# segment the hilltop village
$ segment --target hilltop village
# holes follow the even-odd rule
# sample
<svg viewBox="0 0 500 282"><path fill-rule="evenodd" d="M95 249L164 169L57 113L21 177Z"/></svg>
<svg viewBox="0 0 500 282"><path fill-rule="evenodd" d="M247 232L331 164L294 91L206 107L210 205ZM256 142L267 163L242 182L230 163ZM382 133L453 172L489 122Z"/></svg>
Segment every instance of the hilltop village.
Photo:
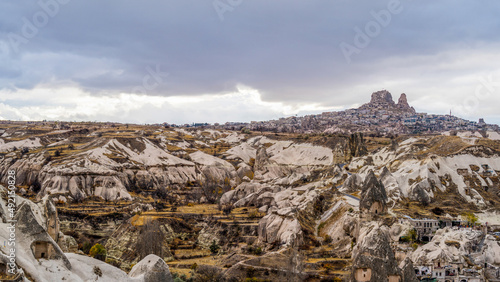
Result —
<svg viewBox="0 0 500 282"><path fill-rule="evenodd" d="M385 90L372 93L370 102L358 108L337 112L327 112L316 115L309 115L302 117L290 117L267 121L253 121L249 123L239 123L229 122L221 125L197 124L183 126L206 127L228 130L240 130L244 128L254 131L266 131L286 133L347 133L362 132L379 135L416 134L427 134L462 131L500 131L499 125L487 124L482 118L477 122L465 120L451 115L441 115L418 113L408 104L406 94L402 93L396 104L393 100L392 94Z"/></svg>

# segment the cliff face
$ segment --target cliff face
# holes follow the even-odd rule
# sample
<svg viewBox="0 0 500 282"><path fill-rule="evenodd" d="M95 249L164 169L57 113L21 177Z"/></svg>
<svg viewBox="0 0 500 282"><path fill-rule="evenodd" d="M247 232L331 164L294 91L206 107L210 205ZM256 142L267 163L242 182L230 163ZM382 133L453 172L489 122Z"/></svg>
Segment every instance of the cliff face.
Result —
<svg viewBox="0 0 500 282"><path fill-rule="evenodd" d="M416 113L415 109L408 104L407 97L405 93L402 93L398 101L397 106L399 109L413 113Z"/></svg>
<svg viewBox="0 0 500 282"><path fill-rule="evenodd" d="M374 106L389 106L393 107L396 105L393 100L391 93L386 90L381 90L383 91L379 91L372 93L370 104Z"/></svg>

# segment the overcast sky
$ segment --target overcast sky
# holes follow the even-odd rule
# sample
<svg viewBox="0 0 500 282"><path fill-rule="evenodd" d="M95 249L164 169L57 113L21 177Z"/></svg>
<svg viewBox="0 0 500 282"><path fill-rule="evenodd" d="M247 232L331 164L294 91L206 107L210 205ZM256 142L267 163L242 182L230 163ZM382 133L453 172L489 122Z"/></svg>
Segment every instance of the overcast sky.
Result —
<svg viewBox="0 0 500 282"><path fill-rule="evenodd" d="M446 114L451 110L456 116L476 120L483 116L489 123L500 123L500 1L416 1L282 0L207 0L150 1L112 0L61 0L19 1L0 1L0 118L16 120L90 120L144 123L170 122L177 123L267 120L296 114L301 115L356 107L369 101L372 92L385 89L391 92L396 101L402 92L408 95L409 103L421 112Z"/></svg>

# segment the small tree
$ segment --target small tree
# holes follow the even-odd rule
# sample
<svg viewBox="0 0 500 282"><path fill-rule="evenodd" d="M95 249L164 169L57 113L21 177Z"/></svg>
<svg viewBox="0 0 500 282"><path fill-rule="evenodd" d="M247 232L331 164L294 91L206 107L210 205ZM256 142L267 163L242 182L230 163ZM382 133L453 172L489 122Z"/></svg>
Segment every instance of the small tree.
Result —
<svg viewBox="0 0 500 282"><path fill-rule="evenodd" d="M222 205L221 209L224 214L224 215L228 216L231 212L233 208L233 205L231 204L224 204L226 205Z"/></svg>
<svg viewBox="0 0 500 282"><path fill-rule="evenodd" d="M468 223L468 224L472 226L476 225L478 221L478 217L473 213L472 212L468 212L464 214L463 217Z"/></svg>
<svg viewBox="0 0 500 282"><path fill-rule="evenodd" d="M90 250L92 247L92 243L88 241L84 242L81 246L81 250L86 254L89 254Z"/></svg>
<svg viewBox="0 0 500 282"><path fill-rule="evenodd" d="M231 190L231 187L230 180L227 176L224 180L224 182L222 186L222 194L223 194Z"/></svg>
<svg viewBox="0 0 500 282"><path fill-rule="evenodd" d="M218 252L220 248L220 247L216 242L214 239L213 241L209 248L210 248L211 253L214 254Z"/></svg>
<svg viewBox="0 0 500 282"><path fill-rule="evenodd" d="M408 229L406 236L411 243L415 242L417 238L417 231L414 229L410 229L409 231Z"/></svg>
<svg viewBox="0 0 500 282"><path fill-rule="evenodd" d="M163 242L164 236L162 231L161 231L159 222L155 220L153 222L151 219L147 218L146 222L143 226L138 237L137 246L137 251L142 259L150 254L154 254L160 257L163 257Z"/></svg>
<svg viewBox="0 0 500 282"><path fill-rule="evenodd" d="M38 179L39 178L35 178L35 180L30 184L30 188L34 193L38 193L41 189L41 185Z"/></svg>
<svg viewBox="0 0 500 282"><path fill-rule="evenodd" d="M222 191L217 181L212 177L207 175L205 176L205 180L206 181L202 182L202 190L203 194L208 202L212 204L217 202L218 198Z"/></svg>
<svg viewBox="0 0 500 282"><path fill-rule="evenodd" d="M107 253L106 249L101 244L97 243L90 249L89 254L90 256L100 260L105 261Z"/></svg>

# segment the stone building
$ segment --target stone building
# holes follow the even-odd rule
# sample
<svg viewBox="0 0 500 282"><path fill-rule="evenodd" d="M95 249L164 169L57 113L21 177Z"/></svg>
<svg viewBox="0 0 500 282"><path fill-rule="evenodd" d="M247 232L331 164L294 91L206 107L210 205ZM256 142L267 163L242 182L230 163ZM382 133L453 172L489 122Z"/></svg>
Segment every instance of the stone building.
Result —
<svg viewBox="0 0 500 282"><path fill-rule="evenodd" d="M406 221L412 224L417 233L417 238L418 240L427 242L431 241L434 236L435 232L442 227L440 223L440 221L433 219L414 219L410 217L407 216L399 220L402 224Z"/></svg>

